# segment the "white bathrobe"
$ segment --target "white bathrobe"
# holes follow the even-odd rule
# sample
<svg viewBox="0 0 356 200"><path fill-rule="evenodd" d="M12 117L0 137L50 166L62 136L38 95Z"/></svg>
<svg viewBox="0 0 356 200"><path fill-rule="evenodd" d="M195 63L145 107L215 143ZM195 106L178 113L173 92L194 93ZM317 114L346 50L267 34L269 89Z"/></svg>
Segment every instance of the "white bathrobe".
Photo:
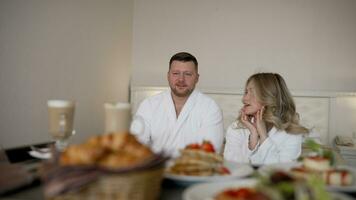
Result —
<svg viewBox="0 0 356 200"><path fill-rule="evenodd" d="M141 103L133 119L133 123L131 125L131 131L142 143L150 145L155 152L159 152L163 151L169 155L173 156L177 156L179 151L177 150L184 148L187 144L194 143L200 143L204 140L208 140L212 142L217 152L221 151L223 140L223 123L222 112L214 100L195 89L189 97L177 118L170 90L161 93L146 99ZM144 130L142 126L144 120Z"/></svg>
<svg viewBox="0 0 356 200"><path fill-rule="evenodd" d="M248 148L249 137L250 133L248 129L240 128L236 128L236 121L231 125L230 125L226 133L226 141L224 153L224 158L227 160L238 162L255 164L256 165L268 164L284 162L291 162L296 160L300 156L301 152L302 139L302 134L289 134L282 130L278 130L274 127L268 132L268 136L266 140L261 144L257 145L253 151Z"/></svg>

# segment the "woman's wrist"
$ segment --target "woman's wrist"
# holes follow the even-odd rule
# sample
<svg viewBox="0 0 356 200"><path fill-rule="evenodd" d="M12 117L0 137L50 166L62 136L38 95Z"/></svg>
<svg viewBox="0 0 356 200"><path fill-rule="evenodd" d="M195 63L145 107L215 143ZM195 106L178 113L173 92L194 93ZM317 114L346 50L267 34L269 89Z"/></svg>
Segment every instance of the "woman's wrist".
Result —
<svg viewBox="0 0 356 200"><path fill-rule="evenodd" d="M267 139L268 136L266 132L262 132L262 134L260 131L259 135L260 143L261 143L266 139Z"/></svg>
<svg viewBox="0 0 356 200"><path fill-rule="evenodd" d="M260 135L259 140L261 144L266 140L268 136L261 136Z"/></svg>
<svg viewBox="0 0 356 200"><path fill-rule="evenodd" d="M252 132L249 136L248 142L248 146L250 150L256 149L255 148L258 143L259 139L259 135L257 134L252 134Z"/></svg>

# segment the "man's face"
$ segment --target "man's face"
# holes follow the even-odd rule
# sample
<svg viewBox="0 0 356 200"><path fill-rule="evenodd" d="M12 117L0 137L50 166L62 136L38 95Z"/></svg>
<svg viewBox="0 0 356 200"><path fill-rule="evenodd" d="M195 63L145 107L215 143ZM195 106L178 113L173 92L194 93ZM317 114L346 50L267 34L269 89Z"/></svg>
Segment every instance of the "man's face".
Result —
<svg viewBox="0 0 356 200"><path fill-rule="evenodd" d="M191 94L195 87L195 86L199 79L199 75L196 70L195 67L194 62L190 62L174 61L171 64L170 69L168 72L167 77L169 84L170 87L173 94L179 97L187 97Z"/></svg>

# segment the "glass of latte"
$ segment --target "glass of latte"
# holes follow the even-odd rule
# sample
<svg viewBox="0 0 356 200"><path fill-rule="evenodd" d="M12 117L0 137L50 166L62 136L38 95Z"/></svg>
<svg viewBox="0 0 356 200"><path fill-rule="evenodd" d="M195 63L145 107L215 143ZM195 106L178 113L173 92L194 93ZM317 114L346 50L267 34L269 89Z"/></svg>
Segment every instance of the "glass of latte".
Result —
<svg viewBox="0 0 356 200"><path fill-rule="evenodd" d="M48 105L49 121L49 132L51 135L55 140L55 145L57 150L62 151L66 148L68 144L68 139L76 132L73 128L74 118L75 107L75 103L74 101L62 100L48 100L47 105Z"/></svg>
<svg viewBox="0 0 356 200"><path fill-rule="evenodd" d="M114 103L106 103L104 104L105 112L105 133L116 132L124 132L129 130L131 121L131 107L129 103L123 102L118 102Z"/></svg>

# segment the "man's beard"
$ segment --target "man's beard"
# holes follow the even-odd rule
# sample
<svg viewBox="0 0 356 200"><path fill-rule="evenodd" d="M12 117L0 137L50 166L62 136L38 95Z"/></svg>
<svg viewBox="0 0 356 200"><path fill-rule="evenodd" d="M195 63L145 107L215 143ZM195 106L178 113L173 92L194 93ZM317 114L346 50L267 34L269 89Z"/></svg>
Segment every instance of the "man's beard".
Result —
<svg viewBox="0 0 356 200"><path fill-rule="evenodd" d="M188 88L185 90L183 91L185 92L180 92L175 88L177 87L171 87L171 90L175 96L180 97L187 97L194 91L194 87L192 88Z"/></svg>

